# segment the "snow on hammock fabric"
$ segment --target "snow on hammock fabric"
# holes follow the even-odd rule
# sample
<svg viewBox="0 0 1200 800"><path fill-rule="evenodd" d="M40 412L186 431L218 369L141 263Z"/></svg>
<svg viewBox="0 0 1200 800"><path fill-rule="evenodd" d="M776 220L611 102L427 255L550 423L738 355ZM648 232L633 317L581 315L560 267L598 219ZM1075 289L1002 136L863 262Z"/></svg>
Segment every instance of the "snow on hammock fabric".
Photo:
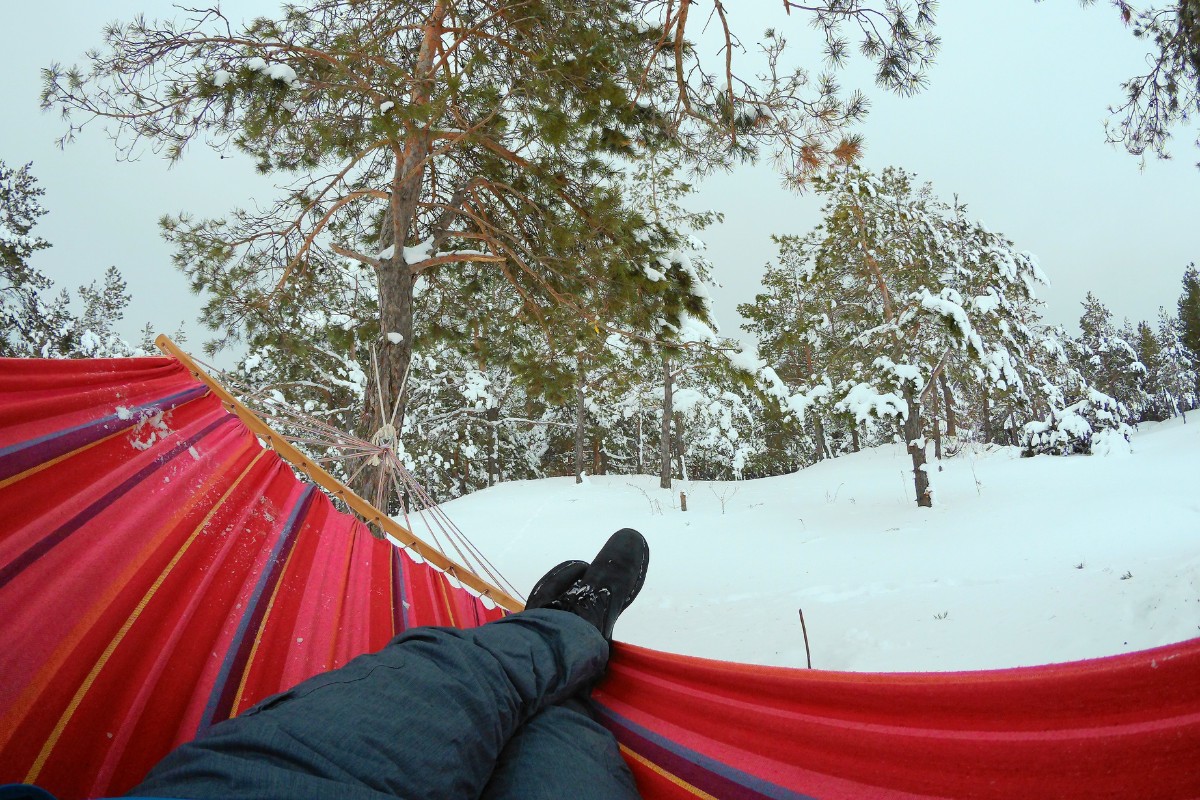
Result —
<svg viewBox="0 0 1200 800"><path fill-rule="evenodd" d="M0 783L35 779L65 799L122 792L177 742L273 693L385 643L396 631L419 624L477 624L501 614L369 534L291 472L172 359L61 362L0 360ZM757 667L702 660L617 645L607 682L595 692L600 718L614 733L648 798L1200 797L1200 639L1139 653L1053 666L967 673L858 674Z"/></svg>
<svg viewBox="0 0 1200 800"><path fill-rule="evenodd" d="M263 698L383 644L410 625L476 625L503 614L370 533L359 521L336 511L322 492L305 484L175 360L157 359L77 361L0 360L0 725L0 782L35 781L64 799L124 792L173 747Z"/></svg>

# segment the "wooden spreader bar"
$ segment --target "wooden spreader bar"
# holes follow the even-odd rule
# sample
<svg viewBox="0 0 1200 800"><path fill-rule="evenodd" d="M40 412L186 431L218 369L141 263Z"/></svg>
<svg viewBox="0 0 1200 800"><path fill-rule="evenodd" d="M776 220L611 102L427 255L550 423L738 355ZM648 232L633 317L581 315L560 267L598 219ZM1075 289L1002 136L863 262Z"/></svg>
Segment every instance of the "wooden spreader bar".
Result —
<svg viewBox="0 0 1200 800"><path fill-rule="evenodd" d="M309 479L343 502L358 516L368 524L374 524L401 544L419 555L428 563L452 576L464 585L506 609L515 612L523 609L523 603L497 587L485 581L468 568L453 561L432 545L421 539L332 476L318 464L314 463L231 394L165 335L159 335L155 341L160 350L178 360L199 380L208 386L230 412L236 414L243 423L286 461L299 470Z"/></svg>

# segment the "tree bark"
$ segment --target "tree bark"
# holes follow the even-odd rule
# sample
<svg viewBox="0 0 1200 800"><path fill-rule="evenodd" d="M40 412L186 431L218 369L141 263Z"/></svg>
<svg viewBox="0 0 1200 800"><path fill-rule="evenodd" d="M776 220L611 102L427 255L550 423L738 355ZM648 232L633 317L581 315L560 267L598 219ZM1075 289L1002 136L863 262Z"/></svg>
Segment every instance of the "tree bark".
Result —
<svg viewBox="0 0 1200 800"><path fill-rule="evenodd" d="M879 293L882 304L885 321L891 323L895 316L890 292L881 270L878 260L871 255L872 250L870 245L862 231L866 230L865 216L860 206L854 206L851 210L858 224L859 235L857 241L864 256L864 261Z"/></svg>
<svg viewBox="0 0 1200 800"><path fill-rule="evenodd" d="M906 444L911 457L913 466L917 506L922 507L932 507L932 492L926 466L926 453L922 435L921 406L915 390L906 384L904 391L908 412L903 428Z"/></svg>
<svg viewBox="0 0 1200 800"><path fill-rule="evenodd" d="M401 255L388 265L381 265L377 273L381 322L379 377L379 393L368 398L377 404L382 398L383 408L376 408L370 423L377 429L386 424L393 424L399 432L402 428L406 410L406 376L411 360L414 316L413 299L413 275ZM400 342L393 342L388 334L399 334Z"/></svg>
<svg viewBox="0 0 1200 800"><path fill-rule="evenodd" d="M661 422L660 453L660 488L668 489L672 487L671 451L672 445L671 425L673 416L672 379L669 360L665 352L662 357L663 381L663 402Z"/></svg>
<svg viewBox="0 0 1200 800"><path fill-rule="evenodd" d="M949 437L956 437L959 433L959 425L958 416L954 412L954 394L950 389L950 384L946 377L946 373L942 373L937 379L942 385L942 402L946 404L946 434Z"/></svg>
<svg viewBox="0 0 1200 800"><path fill-rule="evenodd" d="M982 388L982 427L983 441L985 444L991 442L993 438L991 423L990 391L986 381Z"/></svg>
<svg viewBox="0 0 1200 800"><path fill-rule="evenodd" d="M585 390L582 357L577 355L576 416L576 424L574 446L575 480L577 484L582 483L585 434Z"/></svg>
<svg viewBox="0 0 1200 800"><path fill-rule="evenodd" d="M407 373L411 362L414 319L413 287L414 278L401 253L392 258L381 260L376 272L378 286L381 334L374 364L376 374L368 385L360 425L360 434L363 439L395 447L401 438L407 409ZM395 489L381 470L364 470L352 488L385 511L392 512ZM383 239L391 238L390 227L385 224ZM388 333L399 334L399 341L394 343Z"/></svg>
<svg viewBox="0 0 1200 800"><path fill-rule="evenodd" d="M812 417L813 421L814 434L817 446L816 458L817 462L832 457L831 452L828 446L822 421L818 415L814 414Z"/></svg>
<svg viewBox="0 0 1200 800"><path fill-rule="evenodd" d="M816 452L816 462L832 457L831 451L827 443L823 424L821 418L814 413L812 417L813 421L814 435L817 447ZM815 378L815 368L811 345L807 341L804 345L804 357L807 370L807 375L810 380Z"/></svg>
<svg viewBox="0 0 1200 800"><path fill-rule="evenodd" d="M380 258L376 271L379 295L381 333L376 386L369 386L362 421L363 438L374 439L377 432L389 425L394 426L394 438L399 439L407 410L406 381L412 355L414 274L404 255L404 248L418 210L432 142L432 134L428 127L414 124L404 133L403 144L392 147L395 163L390 184L391 198L383 216L379 242L384 251L391 247L391 256ZM428 17L414 69L413 105L426 104L432 95L437 78L434 65L448 7L446 0L438 0ZM377 498L385 511L394 500L394 490L380 473L369 475L365 473L355 488ZM391 342L388 333L399 334L400 342Z"/></svg>
<svg viewBox="0 0 1200 800"><path fill-rule="evenodd" d="M403 382L411 360L413 324L413 288L415 277L404 255L404 249L418 210L433 136L427 125L416 124L406 132L402 148L395 150L395 165L391 182L391 195L380 243L385 250L391 246L391 256L381 259L377 270L383 349L381 379L387 382L380 388L387 415L395 408L396 427L400 429L404 416ZM413 105L420 105L430 101L436 81L434 61L442 34L447 7L445 0L439 0L431 12L423 36L414 71ZM397 344L388 341L387 334L395 332L404 338Z"/></svg>
<svg viewBox="0 0 1200 800"><path fill-rule="evenodd" d="M939 378L941 386L945 408L946 427L945 434L948 436L956 436L956 416L954 408L953 397L951 389L943 373Z"/></svg>
<svg viewBox="0 0 1200 800"><path fill-rule="evenodd" d="M859 426L857 420L854 420L851 425L852 448L853 452L859 452L861 448L861 443L859 430Z"/></svg>
<svg viewBox="0 0 1200 800"><path fill-rule="evenodd" d="M686 483L688 478L684 456L684 425L681 413L674 413L674 427L672 440L674 455L677 462L678 470L682 480Z"/></svg>
<svg viewBox="0 0 1200 800"><path fill-rule="evenodd" d="M931 394L932 401L931 416L932 434L935 448L935 458L940 461L943 457L942 446L941 426L939 418L939 397L938 392L934 391Z"/></svg>
<svg viewBox="0 0 1200 800"><path fill-rule="evenodd" d="M498 426L500 409L496 407L488 407L485 417L489 424L488 431L489 436L488 457L488 487L493 486L499 481Z"/></svg>
<svg viewBox="0 0 1200 800"><path fill-rule="evenodd" d="M637 415L637 440L636 457L635 474L642 475L644 470L643 457L643 418L640 409Z"/></svg>
<svg viewBox="0 0 1200 800"><path fill-rule="evenodd" d="M459 494L466 494L470 467L469 461L463 455L460 443L455 449L453 461L454 465L454 475L457 479L459 484Z"/></svg>

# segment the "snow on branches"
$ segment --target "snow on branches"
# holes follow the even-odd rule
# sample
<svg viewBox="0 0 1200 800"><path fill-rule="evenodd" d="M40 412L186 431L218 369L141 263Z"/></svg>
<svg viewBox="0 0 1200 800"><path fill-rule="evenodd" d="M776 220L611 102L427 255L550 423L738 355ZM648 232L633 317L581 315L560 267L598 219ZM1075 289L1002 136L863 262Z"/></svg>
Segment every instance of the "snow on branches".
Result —
<svg viewBox="0 0 1200 800"><path fill-rule="evenodd" d="M1128 453L1132 429L1122 419L1128 413L1123 405L1111 397L1090 387L1082 399L1060 410L1052 410L1046 419L1031 422L1024 425L1023 455L1030 456L1041 454L1067 455L1072 454L1103 454Z"/></svg>
<svg viewBox="0 0 1200 800"><path fill-rule="evenodd" d="M827 433L847 428L857 444L860 429L881 426L911 443L919 499L930 494L924 470L924 427L932 405L950 394L950 384L960 387L960 394L984 394L986 404L1028 402L1027 382L1021 373L1027 350L1037 342L1035 289L1047 281L1032 255L1017 252L1010 241L968 218L962 205L947 205L903 170L889 168L878 175L852 168L816 182L817 191L826 197L823 224L806 236L779 236L780 258L763 279L768 290L741 309L760 339L760 350L791 390L795 408L807 415L819 453L828 450Z"/></svg>

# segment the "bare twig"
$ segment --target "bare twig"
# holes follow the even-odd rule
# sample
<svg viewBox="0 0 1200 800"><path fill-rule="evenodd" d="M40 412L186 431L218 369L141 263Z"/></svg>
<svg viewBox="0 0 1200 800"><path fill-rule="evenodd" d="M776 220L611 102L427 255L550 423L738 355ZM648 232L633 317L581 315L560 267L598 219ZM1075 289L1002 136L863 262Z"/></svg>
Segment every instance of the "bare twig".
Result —
<svg viewBox="0 0 1200 800"><path fill-rule="evenodd" d="M802 609L798 609L800 622L801 623L805 647L806 653L807 668L812 670L811 655L808 634Z"/></svg>

